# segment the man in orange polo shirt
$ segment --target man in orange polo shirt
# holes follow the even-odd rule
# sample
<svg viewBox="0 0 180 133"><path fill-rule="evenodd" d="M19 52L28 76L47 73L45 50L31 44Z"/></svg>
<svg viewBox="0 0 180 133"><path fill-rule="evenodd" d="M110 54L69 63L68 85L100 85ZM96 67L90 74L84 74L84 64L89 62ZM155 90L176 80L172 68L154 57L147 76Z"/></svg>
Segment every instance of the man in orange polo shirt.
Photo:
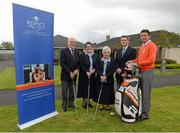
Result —
<svg viewBox="0 0 180 133"><path fill-rule="evenodd" d="M140 48L137 55L137 58L134 60L127 62L127 64L130 63L137 63L139 66L141 75L140 82L142 93L142 113L139 119L140 120L142 120L149 119L150 101L151 88L153 77L153 73L154 65L156 57L157 51L157 46L150 40L151 36L150 31L146 29L145 29L141 31L141 33L140 37L143 43Z"/></svg>

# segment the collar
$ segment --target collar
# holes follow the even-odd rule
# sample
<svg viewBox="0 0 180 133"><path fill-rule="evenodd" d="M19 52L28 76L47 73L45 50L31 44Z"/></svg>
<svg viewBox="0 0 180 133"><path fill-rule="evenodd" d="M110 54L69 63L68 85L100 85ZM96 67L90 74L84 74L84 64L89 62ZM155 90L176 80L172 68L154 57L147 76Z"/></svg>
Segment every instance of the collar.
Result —
<svg viewBox="0 0 180 133"><path fill-rule="evenodd" d="M101 60L101 61L106 62L111 62L111 58L110 57L107 59L106 59L102 57Z"/></svg>
<svg viewBox="0 0 180 133"><path fill-rule="evenodd" d="M152 40L148 40L145 44L144 42L143 45L148 45L151 41Z"/></svg>
<svg viewBox="0 0 180 133"><path fill-rule="evenodd" d="M68 46L68 47L70 51L75 50L73 49Z"/></svg>
<svg viewBox="0 0 180 133"><path fill-rule="evenodd" d="M126 52L127 49L128 47L128 44L126 47L122 47L122 51L124 48Z"/></svg>
<svg viewBox="0 0 180 133"><path fill-rule="evenodd" d="M91 56L95 53L94 52L93 50L92 53L88 53L85 49L84 51L85 55Z"/></svg>

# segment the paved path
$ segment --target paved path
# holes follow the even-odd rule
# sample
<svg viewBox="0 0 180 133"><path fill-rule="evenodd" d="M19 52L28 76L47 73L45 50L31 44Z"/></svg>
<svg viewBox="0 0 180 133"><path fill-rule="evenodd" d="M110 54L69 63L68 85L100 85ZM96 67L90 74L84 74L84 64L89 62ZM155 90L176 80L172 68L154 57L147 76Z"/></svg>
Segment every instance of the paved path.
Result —
<svg viewBox="0 0 180 133"><path fill-rule="evenodd" d="M0 93L0 106L3 105L12 105L17 104L16 91L14 90L1 90ZM56 86L55 89L55 95L56 99L60 98L62 96L59 94L63 94L61 92L60 86Z"/></svg>
<svg viewBox="0 0 180 133"><path fill-rule="evenodd" d="M175 85L180 85L180 75L176 76L171 76L173 77L169 76L155 76L153 80L153 86L152 84L153 89L155 87L161 87Z"/></svg>
<svg viewBox="0 0 180 133"><path fill-rule="evenodd" d="M153 88L158 87L168 86L173 85L180 85L180 75L175 75L177 76L155 76L153 82ZM3 90L1 91L0 92L0 106L5 105L12 105L17 104L16 93L16 91L14 90ZM14 62L12 61L0 61L0 70L2 70L9 66L14 67ZM56 99L60 99L61 97L61 91L60 86L56 86L55 89L55 95ZM177 71L179 74L179 70L169 70L170 71L176 72Z"/></svg>
<svg viewBox="0 0 180 133"><path fill-rule="evenodd" d="M153 80L153 88L158 87L168 86L175 85L180 85L180 75L175 75L177 76L155 76ZM16 97L16 93L15 90L3 90L1 91L0 92L0 106L3 105L13 105L17 103ZM61 97L61 89L60 89L61 87L60 86L56 86L55 89L55 95L56 99L60 99Z"/></svg>
<svg viewBox="0 0 180 133"><path fill-rule="evenodd" d="M0 61L0 70L2 70L6 68L7 67L14 67L14 61Z"/></svg>

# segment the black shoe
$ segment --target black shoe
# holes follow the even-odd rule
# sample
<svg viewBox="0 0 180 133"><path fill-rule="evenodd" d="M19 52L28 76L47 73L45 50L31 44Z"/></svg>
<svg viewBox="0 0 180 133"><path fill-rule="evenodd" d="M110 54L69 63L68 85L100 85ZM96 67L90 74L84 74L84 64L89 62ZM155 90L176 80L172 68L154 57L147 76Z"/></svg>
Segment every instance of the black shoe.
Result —
<svg viewBox="0 0 180 133"><path fill-rule="evenodd" d="M82 107L85 109L87 109L87 104L84 104Z"/></svg>
<svg viewBox="0 0 180 133"><path fill-rule="evenodd" d="M139 121L144 120L148 120L149 118L149 116L147 114L143 113L142 113L138 120L141 120Z"/></svg>
<svg viewBox="0 0 180 133"><path fill-rule="evenodd" d="M62 108L62 112L67 112L67 109L66 108Z"/></svg>
<svg viewBox="0 0 180 133"><path fill-rule="evenodd" d="M72 104L67 107L72 108L76 109L75 108L77 107L73 104Z"/></svg>
<svg viewBox="0 0 180 133"><path fill-rule="evenodd" d="M93 107L91 103L90 102L88 106L91 108Z"/></svg>

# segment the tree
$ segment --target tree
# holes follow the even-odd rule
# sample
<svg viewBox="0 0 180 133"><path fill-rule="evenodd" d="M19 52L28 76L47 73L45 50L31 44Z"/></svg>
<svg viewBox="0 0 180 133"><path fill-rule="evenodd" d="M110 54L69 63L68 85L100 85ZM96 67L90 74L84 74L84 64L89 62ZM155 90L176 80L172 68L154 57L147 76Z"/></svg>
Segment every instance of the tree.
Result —
<svg viewBox="0 0 180 133"><path fill-rule="evenodd" d="M168 47L176 47L178 43L179 45L180 43L180 35L178 33L174 33L173 31L173 33L165 31L161 31L159 35L159 38L155 41L158 46L170 48Z"/></svg>
<svg viewBox="0 0 180 133"><path fill-rule="evenodd" d="M178 44L180 44L180 34L172 32L167 32L169 31L162 30L162 32L161 30L159 34L158 32L157 39L156 38L155 42L159 47L159 51L158 49L159 55L158 53L159 58L165 59L163 58L169 58L169 54L168 49L171 47L177 47Z"/></svg>
<svg viewBox="0 0 180 133"><path fill-rule="evenodd" d="M2 42L1 45L1 49L14 49L14 46L12 42Z"/></svg>

